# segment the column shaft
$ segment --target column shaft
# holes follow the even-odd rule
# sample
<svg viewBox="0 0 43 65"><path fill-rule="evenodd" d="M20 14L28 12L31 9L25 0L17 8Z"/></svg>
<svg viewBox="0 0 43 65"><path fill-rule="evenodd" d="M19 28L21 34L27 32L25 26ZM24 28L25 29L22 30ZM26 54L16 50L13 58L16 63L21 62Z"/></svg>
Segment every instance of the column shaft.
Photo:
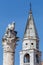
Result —
<svg viewBox="0 0 43 65"><path fill-rule="evenodd" d="M3 55L3 65L14 65L14 53L6 52L4 52Z"/></svg>

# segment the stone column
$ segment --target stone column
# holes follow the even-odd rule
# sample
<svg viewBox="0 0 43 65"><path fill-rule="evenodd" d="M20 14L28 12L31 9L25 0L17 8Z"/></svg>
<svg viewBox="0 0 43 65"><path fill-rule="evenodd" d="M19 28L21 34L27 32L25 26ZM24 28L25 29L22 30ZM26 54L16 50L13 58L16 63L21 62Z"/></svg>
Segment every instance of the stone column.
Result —
<svg viewBox="0 0 43 65"><path fill-rule="evenodd" d="M6 30L5 34L2 39L3 47L3 65L14 65L14 61L15 53L15 49L17 44L15 43L18 41L17 32L15 30L15 24L13 23L11 24L9 24Z"/></svg>

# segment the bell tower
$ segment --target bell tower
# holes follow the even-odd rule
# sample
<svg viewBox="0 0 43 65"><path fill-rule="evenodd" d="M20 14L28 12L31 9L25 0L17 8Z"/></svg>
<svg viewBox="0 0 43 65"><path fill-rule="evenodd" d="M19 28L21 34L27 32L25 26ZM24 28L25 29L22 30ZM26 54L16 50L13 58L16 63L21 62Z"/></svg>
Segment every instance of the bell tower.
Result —
<svg viewBox="0 0 43 65"><path fill-rule="evenodd" d="M31 7L31 2L30 4L30 8L29 15L27 21L27 23L24 35L22 46L22 50L20 52L20 65L41 65L41 53L39 49L39 39L38 35L34 21L34 20Z"/></svg>

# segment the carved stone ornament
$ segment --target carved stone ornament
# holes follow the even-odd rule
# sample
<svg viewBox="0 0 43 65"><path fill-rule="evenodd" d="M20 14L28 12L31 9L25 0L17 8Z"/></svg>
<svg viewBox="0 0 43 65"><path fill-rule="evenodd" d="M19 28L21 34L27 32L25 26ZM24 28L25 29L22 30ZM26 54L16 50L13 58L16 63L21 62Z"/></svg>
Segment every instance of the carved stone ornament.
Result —
<svg viewBox="0 0 43 65"><path fill-rule="evenodd" d="M18 32L14 31L15 27L15 23L11 23L13 24L9 24L7 28L4 36L2 40L3 43L6 43L4 42L11 44L9 43L14 43L18 40L17 33Z"/></svg>

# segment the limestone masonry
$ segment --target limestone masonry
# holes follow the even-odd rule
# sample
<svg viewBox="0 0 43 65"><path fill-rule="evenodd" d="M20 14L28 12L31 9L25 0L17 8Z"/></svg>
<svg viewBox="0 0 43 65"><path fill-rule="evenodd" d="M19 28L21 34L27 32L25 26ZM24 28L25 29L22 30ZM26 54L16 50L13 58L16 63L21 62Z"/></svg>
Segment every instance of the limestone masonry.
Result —
<svg viewBox="0 0 43 65"><path fill-rule="evenodd" d="M17 32L15 30L15 23L11 23L13 24L9 24L7 28L4 36L2 40L3 46L3 65L14 65L14 58L15 54L16 42L18 41Z"/></svg>

